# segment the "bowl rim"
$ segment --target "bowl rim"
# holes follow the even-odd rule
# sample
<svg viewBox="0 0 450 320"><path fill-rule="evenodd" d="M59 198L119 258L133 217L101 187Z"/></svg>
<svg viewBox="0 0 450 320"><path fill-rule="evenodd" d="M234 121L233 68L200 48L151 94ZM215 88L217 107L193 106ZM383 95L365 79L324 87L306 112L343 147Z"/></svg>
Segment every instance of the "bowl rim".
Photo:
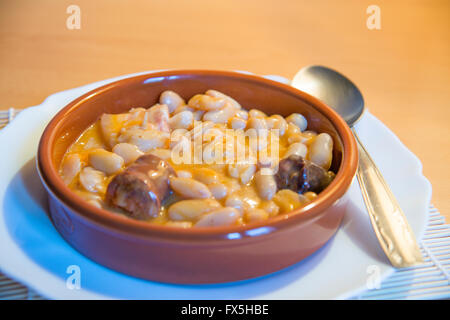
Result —
<svg viewBox="0 0 450 320"><path fill-rule="evenodd" d="M37 154L37 167L41 180L47 191L83 219L86 219L100 227L109 229L132 237L155 238L178 241L179 239L194 241L255 238L260 235L268 234L319 218L327 209L344 196L351 184L356 173L358 162L358 156L356 142L351 130L343 119L332 109L316 98L289 85L255 75L231 71L191 69L179 69L153 72L125 78L96 88L84 94L66 105L48 123L40 139ZM53 143L56 139L55 132L70 112L92 97L128 84L151 78L162 78L176 75L215 76L241 79L272 87L301 99L313 107L329 119L342 141L343 148L342 160L335 178L331 184L319 194L317 198L302 208L272 217L267 220L254 222L239 226L197 227L193 228L169 227L137 220L93 206L75 193L64 183L52 161L52 152Z"/></svg>

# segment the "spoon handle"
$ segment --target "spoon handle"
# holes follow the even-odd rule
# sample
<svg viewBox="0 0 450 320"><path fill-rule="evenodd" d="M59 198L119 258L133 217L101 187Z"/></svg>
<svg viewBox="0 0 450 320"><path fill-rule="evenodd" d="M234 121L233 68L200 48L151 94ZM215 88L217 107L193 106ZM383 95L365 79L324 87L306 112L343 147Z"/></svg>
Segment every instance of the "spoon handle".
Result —
<svg viewBox="0 0 450 320"><path fill-rule="evenodd" d="M352 130L357 141L359 156L359 164L357 172L357 177L366 207L369 214L371 223L382 248L393 266L399 268L413 266L423 261L418 244L403 212L393 194L375 164L357 136L356 132L353 127Z"/></svg>

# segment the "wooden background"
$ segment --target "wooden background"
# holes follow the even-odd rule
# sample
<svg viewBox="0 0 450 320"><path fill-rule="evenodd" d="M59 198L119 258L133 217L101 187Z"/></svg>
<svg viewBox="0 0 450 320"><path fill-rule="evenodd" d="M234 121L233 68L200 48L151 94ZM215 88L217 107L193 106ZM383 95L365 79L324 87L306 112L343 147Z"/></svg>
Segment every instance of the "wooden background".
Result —
<svg viewBox="0 0 450 320"><path fill-rule="evenodd" d="M370 111L394 131L406 146L422 160L425 175L433 185L433 202L449 222L450 169L450 145L449 141L450 99L450 0L372 0L318 1L284 0L154 0L142 1L108 0L0 0L0 109L21 108L39 104L50 94L100 80L124 74L155 69L174 68L192 68L236 70L246 70L259 74L277 74L290 78L303 66L311 64L327 65L339 70L351 78L362 91ZM81 30L69 30L66 26L67 6L77 4L81 10ZM381 8L381 30L368 30L366 8L373 3Z"/></svg>

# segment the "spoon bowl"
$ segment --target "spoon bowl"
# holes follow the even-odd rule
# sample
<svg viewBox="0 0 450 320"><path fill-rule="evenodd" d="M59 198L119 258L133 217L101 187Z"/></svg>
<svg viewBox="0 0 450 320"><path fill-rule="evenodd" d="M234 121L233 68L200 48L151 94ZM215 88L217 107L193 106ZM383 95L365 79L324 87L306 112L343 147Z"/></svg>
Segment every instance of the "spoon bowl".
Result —
<svg viewBox="0 0 450 320"><path fill-rule="evenodd" d="M312 95L321 100L331 107L341 115L350 127L361 118L364 111L364 100L360 91L353 82L338 72L329 68L321 66L310 66L302 69L297 73L292 82L295 87Z"/></svg>

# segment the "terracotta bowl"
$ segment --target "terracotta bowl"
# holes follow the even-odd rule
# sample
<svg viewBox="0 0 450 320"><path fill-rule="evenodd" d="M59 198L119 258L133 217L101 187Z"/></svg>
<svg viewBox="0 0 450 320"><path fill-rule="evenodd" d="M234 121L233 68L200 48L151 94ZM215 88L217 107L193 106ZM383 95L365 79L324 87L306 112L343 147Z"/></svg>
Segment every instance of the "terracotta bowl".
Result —
<svg viewBox="0 0 450 320"><path fill-rule="evenodd" d="M224 71L179 70L160 72L137 76L109 84L91 91L67 105L49 123L41 138L38 151L38 170L48 194L51 221L63 238L82 254L103 265L123 273L141 278L163 282L186 284L219 283L253 278L277 271L300 261L322 247L336 232L345 213L348 198L347 193L356 171L358 159L355 141L349 127L332 109L313 97L292 87L256 76ZM122 113L133 107L149 107L156 103L161 92L168 89L175 91L186 99L197 93L201 93L209 89L219 90L235 98L247 109L257 108L269 114L279 114L286 116L294 112L300 112L307 118L309 129L329 133L334 141L334 157L332 168L337 174L334 180L313 202L298 210L277 216L263 222L257 222L242 226L184 229L157 225L131 219L90 205L68 188L58 174L58 169L64 153L83 131L104 113Z"/></svg>

